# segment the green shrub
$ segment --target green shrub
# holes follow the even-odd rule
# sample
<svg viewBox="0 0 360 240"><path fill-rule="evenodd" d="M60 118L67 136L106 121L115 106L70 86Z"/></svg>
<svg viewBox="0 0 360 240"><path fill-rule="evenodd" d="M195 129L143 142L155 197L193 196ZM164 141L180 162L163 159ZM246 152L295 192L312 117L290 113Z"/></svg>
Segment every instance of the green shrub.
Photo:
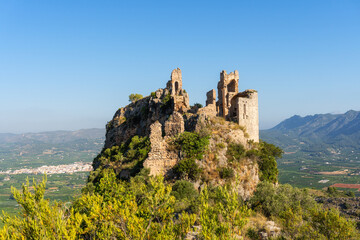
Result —
<svg viewBox="0 0 360 240"><path fill-rule="evenodd" d="M233 179L235 175L233 168L229 167L222 167L224 168L220 168L219 172L220 178L225 179Z"/></svg>
<svg viewBox="0 0 360 240"><path fill-rule="evenodd" d="M199 194L197 190L195 189L193 184L185 180L180 180L175 182L175 183L172 187L172 193L171 193L176 199L175 207L174 211L179 213L185 211L191 213L197 213L199 210Z"/></svg>
<svg viewBox="0 0 360 240"><path fill-rule="evenodd" d="M164 112L165 110L170 108L172 104L172 98L170 93L168 94L164 97L163 98L161 101L162 101L161 108Z"/></svg>
<svg viewBox="0 0 360 240"><path fill-rule="evenodd" d="M272 144L267 143L263 141L262 140L259 144L255 145L253 149L247 151L245 155L247 157L251 158L256 159L259 166L259 177L261 181L266 181L270 182L275 183L278 181L278 171L276 159L282 157L283 151L283 150L276 146Z"/></svg>
<svg viewBox="0 0 360 240"><path fill-rule="evenodd" d="M217 143L216 145L216 149L224 149L226 147L224 143L220 142L222 143Z"/></svg>
<svg viewBox="0 0 360 240"><path fill-rule="evenodd" d="M143 98L144 97L140 94L130 94L129 97L129 101L133 103Z"/></svg>
<svg viewBox="0 0 360 240"><path fill-rule="evenodd" d="M191 200L195 198L199 195L193 184L185 180L178 180L180 181L176 181L174 185L172 187L172 195L178 200L187 199Z"/></svg>
<svg viewBox="0 0 360 240"><path fill-rule="evenodd" d="M238 194L235 190L228 190L227 187L219 187L216 189L217 201L211 201L210 192L206 186L201 192L200 201L201 199L199 218L199 222L201 226L200 239L212 239L216 240L229 239L240 239L239 237L241 230L247 222L247 218L249 215L249 210L240 200Z"/></svg>
<svg viewBox="0 0 360 240"><path fill-rule="evenodd" d="M354 198L355 197L355 193L354 192L349 190L350 191L346 191L345 194L346 196Z"/></svg>
<svg viewBox="0 0 360 240"><path fill-rule="evenodd" d="M174 176L181 179L185 179L198 180L202 171L202 170L195 161L195 159L191 158L189 159L185 159L181 160L174 166L173 170Z"/></svg>
<svg viewBox="0 0 360 240"><path fill-rule="evenodd" d="M252 228L249 228L246 233L246 235L249 239L253 240L257 240L262 238L261 237L256 229Z"/></svg>
<svg viewBox="0 0 360 240"><path fill-rule="evenodd" d="M209 143L209 135L206 135L202 136L198 133L194 132L184 132L178 136L173 142L176 148L185 154L185 158L189 158L202 159L204 154L208 147Z"/></svg>
<svg viewBox="0 0 360 240"><path fill-rule="evenodd" d="M327 239L339 239L344 240L349 239L359 239L360 236L356 229L356 225L354 221L341 217L339 211L336 209L328 209L324 210L317 208L319 209L314 209L311 213L311 220L310 225L314 230L322 235Z"/></svg>
<svg viewBox="0 0 360 240"><path fill-rule="evenodd" d="M304 211L306 212L315 207L316 203L314 199L308 193L307 189L301 189L295 188L288 184L275 186L271 183L267 182L260 182L253 196L250 201L252 208L263 213L264 215L268 217L272 216L279 217L282 212L284 212L288 209L292 209L295 214Z"/></svg>
<svg viewBox="0 0 360 240"><path fill-rule="evenodd" d="M339 194L338 189L337 191L336 187L328 187L327 189L327 193L332 196L335 196Z"/></svg>
<svg viewBox="0 0 360 240"><path fill-rule="evenodd" d="M306 189L298 189L286 184L275 186L268 182L261 182L258 186L254 195L250 200L251 207L256 211L260 211L266 216L276 220L281 224L282 232L282 238L287 239L360 239L354 222L345 218L340 216L338 210L334 209L329 210L321 208L310 195Z"/></svg>
<svg viewBox="0 0 360 240"><path fill-rule="evenodd" d="M226 155L229 162L237 162L241 160L241 159L245 157L245 153L246 153L244 146L242 144L230 143L227 150Z"/></svg>
<svg viewBox="0 0 360 240"><path fill-rule="evenodd" d="M199 103L195 103L194 106L198 108L202 108L203 106L203 105Z"/></svg>
<svg viewBox="0 0 360 240"><path fill-rule="evenodd" d="M91 191L93 188L92 184L97 184L102 177L101 171L102 171L110 165L114 166L114 170L118 173L125 169L128 169L130 173L130 176L135 176L143 167L143 162L147 157L150 150L150 141L148 137L144 137L134 136L131 140L126 143L124 143L120 146L112 146L111 148L103 149L101 153L94 159L93 163L94 171L90 173L88 180L86 188L90 187L85 191Z"/></svg>

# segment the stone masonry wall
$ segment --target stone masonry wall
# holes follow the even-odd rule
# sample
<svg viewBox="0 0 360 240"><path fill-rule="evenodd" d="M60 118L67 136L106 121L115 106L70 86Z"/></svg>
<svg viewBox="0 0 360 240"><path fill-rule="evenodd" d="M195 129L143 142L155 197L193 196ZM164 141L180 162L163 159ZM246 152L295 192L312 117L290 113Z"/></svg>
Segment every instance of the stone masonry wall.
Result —
<svg viewBox="0 0 360 240"><path fill-rule="evenodd" d="M258 102L258 93L254 90L247 90L244 92L238 94L240 95L237 99L236 106L237 104L237 121L239 125L244 126L249 136L247 137L251 140L254 140L255 142L259 142L259 125Z"/></svg>
<svg viewBox="0 0 360 240"><path fill-rule="evenodd" d="M171 169L176 164L178 160L178 156L174 153L170 151L167 151L167 144L165 140L162 136L162 124L157 121L151 125L150 130L150 135L151 149L148 155L148 157L144 162L144 167L150 169L150 175L165 175L169 169Z"/></svg>

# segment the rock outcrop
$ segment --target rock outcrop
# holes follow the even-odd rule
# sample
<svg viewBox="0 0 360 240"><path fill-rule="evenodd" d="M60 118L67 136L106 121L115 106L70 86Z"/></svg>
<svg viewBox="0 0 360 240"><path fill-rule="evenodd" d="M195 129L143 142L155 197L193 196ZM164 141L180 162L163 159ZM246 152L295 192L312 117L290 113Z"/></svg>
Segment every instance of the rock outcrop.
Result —
<svg viewBox="0 0 360 240"><path fill-rule="evenodd" d="M171 78L164 89L159 89L151 94L118 110L111 121L107 123L105 144L104 149L120 146L129 141L135 136L144 137L149 137L151 149L142 166L149 169L151 175L171 175L171 169L183 158L181 150L172 148L171 143L174 138L185 131L206 132L210 137L210 146L203 159L197 159L197 164L203 169L208 181L212 181L216 184L226 183L219 178L219 168L228 166L228 157L225 153L230 143L242 144L246 149L250 147L248 140L258 141L257 95L252 96L256 91L246 91L242 93L237 93L238 77L233 74L237 79L225 79L226 72L222 72L219 86L222 90L221 97L216 103L216 91L212 90L207 93L206 106L202 108L190 107L188 94L182 87L182 78L181 71L179 68L172 71ZM245 159L235 171L236 180L233 185L245 199L252 194L259 180L257 163L250 159ZM251 120L247 121L248 115L243 117L243 126L239 125L240 120L234 117L234 111L240 114L238 105L231 105L231 100L227 94L225 99L224 92L225 87L227 92L232 94L237 103L245 106L244 101L250 101L254 106L255 112L251 112ZM94 167L98 168L102 165L93 163ZM249 136L247 129L251 131ZM225 106L224 100L228 101Z"/></svg>

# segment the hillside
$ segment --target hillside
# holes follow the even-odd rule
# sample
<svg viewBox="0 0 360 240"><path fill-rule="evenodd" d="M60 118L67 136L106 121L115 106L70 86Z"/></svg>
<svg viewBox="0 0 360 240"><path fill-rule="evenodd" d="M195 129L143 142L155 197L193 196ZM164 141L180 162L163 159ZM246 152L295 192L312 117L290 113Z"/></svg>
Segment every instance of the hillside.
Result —
<svg viewBox="0 0 360 240"><path fill-rule="evenodd" d="M71 163L79 161L85 161L90 162L93 158L101 150L105 137L105 129L97 129L85 129L74 131L54 131L35 133L14 134L4 133L0 133L0 157L1 163L0 171L5 171L9 169L18 169L24 167L38 167L42 165L55 165Z"/></svg>
<svg viewBox="0 0 360 240"><path fill-rule="evenodd" d="M283 121L273 128L268 130L264 130L260 132L261 138L266 141L280 146L285 152L283 159L279 160L280 177L280 181L284 183L290 183L299 186L303 186L320 188L337 183L360 183L359 175L360 171L359 165L360 161L360 112L351 110L343 114L318 114L310 116L301 117L297 115ZM326 183L318 182L324 179Z"/></svg>
<svg viewBox="0 0 360 240"><path fill-rule="evenodd" d="M220 73L220 80L218 84L218 99L216 99L216 90L210 90L207 94L206 107L189 106L189 95L182 87L182 76L180 68L173 70L165 88L160 88L149 95L133 101L129 105L119 108L107 125L106 132L106 138L103 150L94 160L93 165L94 169L89 178L89 189L91 189L99 182L104 171L113 170L119 179L128 179L137 175L144 169L148 169L151 175L162 175L171 181L182 179L190 180L197 188L209 183L216 185L231 184L243 198L249 198L253 193L258 182L264 179L275 182L277 181L277 172L275 158L261 159L262 150L268 146L258 144L259 135L258 120L257 91L253 90L238 91L238 71L227 74L225 70Z"/></svg>
<svg viewBox="0 0 360 240"><path fill-rule="evenodd" d="M315 143L329 145L340 147L347 147L357 149L360 143L360 112L351 110L343 114L318 114L311 116L301 117L296 115L282 122L273 128L268 130L265 130L261 132L263 138L268 139L272 138L277 139L282 146L287 146L290 144L285 142L290 139L294 141L298 140L302 141L306 144L313 144Z"/></svg>

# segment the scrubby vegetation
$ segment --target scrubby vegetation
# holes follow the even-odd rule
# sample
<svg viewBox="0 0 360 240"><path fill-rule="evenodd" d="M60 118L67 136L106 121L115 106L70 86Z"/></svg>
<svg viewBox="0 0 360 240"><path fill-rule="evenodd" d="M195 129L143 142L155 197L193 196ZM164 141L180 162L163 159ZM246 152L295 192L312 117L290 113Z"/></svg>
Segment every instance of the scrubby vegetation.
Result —
<svg viewBox="0 0 360 240"><path fill-rule="evenodd" d="M46 180L38 184L34 183L34 193L29 190L29 183L25 184L21 192L13 188L14 196L22 208L21 217L11 218L6 215L1 218L6 224L0 232L0 238L5 239L183 239L198 220L201 231L197 233L205 239L231 239L240 234L246 220L245 216L249 213L247 208L239 202L236 193L225 188L217 188L219 201L212 203L206 187L200 194L200 206L197 214L182 212L178 215L174 214L175 195L182 199L199 196L193 191L184 190L190 186L182 187L178 183L173 192L170 185L166 184L161 177L147 177L141 174L128 182L117 179L113 171L109 169L104 172L103 177L93 192L85 193L70 206L60 203L50 202L44 198Z"/></svg>
<svg viewBox="0 0 360 240"><path fill-rule="evenodd" d="M183 155L183 159L181 160L174 166L173 171L175 177L182 179L198 180L202 171L196 162L196 159L202 159L205 153L208 148L209 142L209 135L203 135L199 133L193 132L184 132L178 136L173 140L172 145Z"/></svg>
<svg viewBox="0 0 360 240"><path fill-rule="evenodd" d="M21 207L21 215L14 218L5 214L0 219L6 224L0 231L0 239L183 239L187 234L191 233L203 239L234 239L242 237L249 239L259 239L260 232L265 230L253 223L247 224L256 217L274 220L282 229L276 239L358 239L359 235L353 222L340 216L338 211L322 209L313 199L306 190L302 190L286 185L280 185L276 186L268 182L264 182L259 185L252 199L245 204L236 192L225 187L204 186L200 192L194 188L193 184L184 180L177 181L172 186L164 181L162 177L149 177L144 170L129 181L119 180L112 169L107 169L102 172L103 176L93 190L83 194L70 205L59 202L51 202L45 199L46 177L42 182L33 184L33 192L28 181L23 187L22 191L12 189L14 197Z"/></svg>
<svg viewBox="0 0 360 240"><path fill-rule="evenodd" d="M88 183L86 187L83 191L88 191L92 189L94 184L100 181L103 176L102 172L106 169L110 168L114 169L117 174L119 174L119 178L128 178L137 174L143 167L143 163L147 156L150 150L150 142L148 137L144 137L134 136L128 143L124 143L120 146L114 146L110 148L103 149L101 153L95 158L93 163L94 169L90 174L88 179ZM121 173L124 173L121 177Z"/></svg>
<svg viewBox="0 0 360 240"><path fill-rule="evenodd" d="M173 171L174 175L179 179L190 179L195 181L198 180L200 175L202 171L201 169L193 158L186 158L188 159L183 159L181 160L174 166Z"/></svg>
<svg viewBox="0 0 360 240"><path fill-rule="evenodd" d="M244 146L240 144L232 143L229 144L226 152L227 158L229 163L236 163L240 161L245 158L250 158L254 160L258 163L259 167L259 177L261 181L266 181L274 183L277 183L278 179L278 172L276 159L282 157L283 151L279 148L271 144L262 141L259 143L255 143L251 142L252 147L250 150L246 150Z"/></svg>
<svg viewBox="0 0 360 240"><path fill-rule="evenodd" d="M174 140L174 142L173 143L177 149L184 153L185 154L185 158L189 158L202 159L205 152L206 151L209 144L209 135L201 135L200 133L194 132L185 132L181 134Z"/></svg>
<svg viewBox="0 0 360 240"><path fill-rule="evenodd" d="M313 198L306 189L298 189L286 184L276 186L268 182L263 182L259 184L253 197L249 202L252 209L263 214L267 217L274 220L279 223L282 229L282 239L359 239L360 236L353 221L342 217L337 209L323 209L321 205L317 204Z"/></svg>
<svg viewBox="0 0 360 240"><path fill-rule="evenodd" d="M150 142L148 138L135 136L122 145L104 149L94 160L94 171L90 174L87 185L80 196L72 203L52 202L44 198L46 186L46 179L39 183L34 183L32 189L28 181L21 191L12 188L13 196L21 207L21 214L14 218L5 214L1 218L5 225L0 231L0 239L183 239L190 234L200 239L260 239L263 232L268 232L267 225L270 220L281 230L272 239L359 239L359 233L354 222L341 216L338 210L324 209L306 189L299 189L286 185L277 184L277 170L276 159L282 156L282 150L275 146L264 142L257 143L249 142L250 149L230 142L225 144L215 143L215 148L226 153L227 161L225 166L217 168L218 176L225 186L209 182L199 181L203 171L201 160L209 155L209 135L203 132L185 132L171 139L170 145L182 158L172 170L174 178L165 180L161 177L149 177L149 170L142 165L150 150ZM244 159L250 159L259 166L261 181L252 197L245 202L230 182L236 181L236 171ZM339 192L331 187L326 194L337 196Z"/></svg>
<svg viewBox="0 0 360 240"><path fill-rule="evenodd" d="M144 97L140 94L130 94L129 97L129 101L133 103L143 98Z"/></svg>

